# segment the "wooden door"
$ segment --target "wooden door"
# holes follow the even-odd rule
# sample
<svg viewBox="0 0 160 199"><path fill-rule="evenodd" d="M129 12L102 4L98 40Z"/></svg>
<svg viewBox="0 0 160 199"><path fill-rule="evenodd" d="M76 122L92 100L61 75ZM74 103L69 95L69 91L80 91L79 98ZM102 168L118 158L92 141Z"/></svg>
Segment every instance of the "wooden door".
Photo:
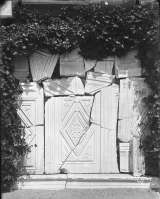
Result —
<svg viewBox="0 0 160 199"><path fill-rule="evenodd" d="M93 101L93 96L75 96L73 97L53 97L49 99L46 103L45 108L45 171L48 173L55 173L59 172L60 168L65 168L71 173L99 173L100 171L100 126L93 123L91 123L91 117L93 117L92 108L94 103L97 103L96 117L99 117L100 111L99 105L94 99Z"/></svg>
<svg viewBox="0 0 160 199"><path fill-rule="evenodd" d="M25 137L26 141L30 147L30 151L31 150L28 154L25 159L25 166L28 172L32 174L42 174L44 171L44 109L43 90L36 83L32 83L26 84L22 83L23 93L21 97L21 102L20 100L21 105L19 109L18 108L18 113L22 121L22 125L24 126L25 132Z"/></svg>

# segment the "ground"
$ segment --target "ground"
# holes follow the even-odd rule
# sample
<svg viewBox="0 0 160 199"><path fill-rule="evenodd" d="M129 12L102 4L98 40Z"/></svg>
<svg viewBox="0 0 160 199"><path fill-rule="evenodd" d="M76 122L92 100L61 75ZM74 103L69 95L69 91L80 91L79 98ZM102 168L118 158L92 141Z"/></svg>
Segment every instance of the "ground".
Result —
<svg viewBox="0 0 160 199"><path fill-rule="evenodd" d="M100 189L96 190L97 189L73 189L66 189L64 190L60 190L54 191L48 190L20 190L8 193L6 193L2 194L2 199L160 199L160 193L152 191L141 189L103 189L105 190Z"/></svg>

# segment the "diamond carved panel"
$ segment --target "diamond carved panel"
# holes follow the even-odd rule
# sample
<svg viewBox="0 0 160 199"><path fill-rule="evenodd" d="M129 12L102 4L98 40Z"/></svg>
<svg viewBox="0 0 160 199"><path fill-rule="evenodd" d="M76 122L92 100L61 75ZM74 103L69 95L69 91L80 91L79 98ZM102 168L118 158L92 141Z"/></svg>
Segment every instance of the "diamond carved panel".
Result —
<svg viewBox="0 0 160 199"><path fill-rule="evenodd" d="M89 139L87 135L89 127L89 113L90 112L86 111L86 106L84 109L84 105L88 104L90 109L93 101L93 99L91 96L90 99L84 100L84 104L81 99L80 101L78 98L74 98L73 101L72 105L66 115L63 119L61 133L64 139L68 144L68 145L71 150L75 149L74 150L75 155L79 155L81 150L77 150L81 148L80 146L84 144L82 143L85 142L86 144L85 138L88 139ZM66 106L66 102L64 102L65 107Z"/></svg>
<svg viewBox="0 0 160 199"><path fill-rule="evenodd" d="M72 117L68 124L66 126L64 130L65 132L66 130L67 134L71 140L74 145L75 146L76 146L81 138L84 134L86 127L88 126L83 118L79 112L75 112Z"/></svg>

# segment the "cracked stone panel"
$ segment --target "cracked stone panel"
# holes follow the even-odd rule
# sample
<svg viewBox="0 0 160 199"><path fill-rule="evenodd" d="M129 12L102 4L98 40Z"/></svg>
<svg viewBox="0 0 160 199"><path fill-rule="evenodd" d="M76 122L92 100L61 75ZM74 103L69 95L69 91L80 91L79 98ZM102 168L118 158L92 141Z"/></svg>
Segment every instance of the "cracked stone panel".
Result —
<svg viewBox="0 0 160 199"><path fill-rule="evenodd" d="M97 60L84 59L85 71L86 72L92 70L94 68L95 68L97 61Z"/></svg>
<svg viewBox="0 0 160 199"><path fill-rule="evenodd" d="M23 92L20 99L19 98L20 104L20 105L17 111L18 114L21 119L22 123L24 127L25 135L25 139L31 150L27 155L25 158L25 166L27 170L28 173L33 174L43 174L44 170L44 100L43 89L39 87L37 83L33 82L31 83L21 83L22 88Z"/></svg>
<svg viewBox="0 0 160 199"><path fill-rule="evenodd" d="M30 58L30 67L33 80L34 81L38 81L45 78L51 78L52 75L58 60L59 56L59 55L50 54L45 52L39 51L37 51L31 55Z"/></svg>
<svg viewBox="0 0 160 199"><path fill-rule="evenodd" d="M122 78L131 77L141 76L142 74L142 69L140 60L137 57L137 51L135 50L132 51L131 51L124 56L120 57L121 58L117 57L116 58L116 65L118 69L118 78Z"/></svg>
<svg viewBox="0 0 160 199"><path fill-rule="evenodd" d="M68 95L83 95L84 93L84 86L80 78L78 77L70 77L68 78L56 79L52 80L50 79L43 82L44 90L44 94L47 96L51 96Z"/></svg>
<svg viewBox="0 0 160 199"><path fill-rule="evenodd" d="M118 128L118 137L120 141L127 142L131 140L133 136L134 135L139 136L145 129L146 131L147 124L140 126L139 125L143 120L144 124L147 117L147 109L144 104L143 99L149 95L150 91L146 84L144 80L144 78L134 78L130 79L126 79L120 80L120 91L119 108L119 112L118 119L119 117Z"/></svg>
<svg viewBox="0 0 160 199"><path fill-rule="evenodd" d="M117 148L116 144L117 134L116 128L117 124L118 101L119 95L119 87L117 84L113 84L110 86L106 87L101 90L101 133L102 141L101 145L102 151L105 147L105 151L102 152L102 156L101 157L103 162L102 165L102 172L106 173L104 172L118 173L117 152Z"/></svg>
<svg viewBox="0 0 160 199"><path fill-rule="evenodd" d="M112 75L112 71L113 67L115 61L113 57L108 57L108 58L101 61L97 61L94 71L96 72L103 73L110 75Z"/></svg>
<svg viewBox="0 0 160 199"><path fill-rule="evenodd" d="M108 86L112 83L113 77L106 74L92 72L88 72L87 74L85 88L85 93L87 93L91 94L95 93Z"/></svg>
<svg viewBox="0 0 160 199"><path fill-rule="evenodd" d="M100 170L100 127L94 124L89 123L92 105L93 105L93 96L77 96L75 97L52 97L46 102L45 109L46 127L45 125L46 139L46 146L45 150L46 154L46 172L48 173L59 172L59 168L66 168L69 172L80 173L98 173Z"/></svg>
<svg viewBox="0 0 160 199"><path fill-rule="evenodd" d="M76 49L71 52L67 54L61 55L60 58L60 76L85 76L85 70L83 57L79 55L79 49Z"/></svg>
<svg viewBox="0 0 160 199"><path fill-rule="evenodd" d="M100 127L101 131L101 172L108 173L117 173L119 172L118 168L117 157L117 148L116 144L117 134L116 130L117 120L118 103L119 93L119 88L117 84L113 84L109 86L101 89L100 91L95 94L94 95L93 105L91 115L91 123L92 123ZM100 107L100 109L98 109L98 104Z"/></svg>

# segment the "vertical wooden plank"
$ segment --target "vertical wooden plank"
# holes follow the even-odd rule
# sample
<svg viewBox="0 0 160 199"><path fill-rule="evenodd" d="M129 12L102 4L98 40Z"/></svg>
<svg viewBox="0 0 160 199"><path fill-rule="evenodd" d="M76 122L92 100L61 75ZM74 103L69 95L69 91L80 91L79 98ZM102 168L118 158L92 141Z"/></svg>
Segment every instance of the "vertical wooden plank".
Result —
<svg viewBox="0 0 160 199"><path fill-rule="evenodd" d="M31 152L26 156L25 161L25 165L29 173L34 174L42 174L44 171L44 106L43 89L39 87L36 83L32 83L26 84L22 83L23 92L21 98L21 107L17 110L20 117L22 121L22 125L24 125L25 129L26 136L25 137L26 141L31 148Z"/></svg>

